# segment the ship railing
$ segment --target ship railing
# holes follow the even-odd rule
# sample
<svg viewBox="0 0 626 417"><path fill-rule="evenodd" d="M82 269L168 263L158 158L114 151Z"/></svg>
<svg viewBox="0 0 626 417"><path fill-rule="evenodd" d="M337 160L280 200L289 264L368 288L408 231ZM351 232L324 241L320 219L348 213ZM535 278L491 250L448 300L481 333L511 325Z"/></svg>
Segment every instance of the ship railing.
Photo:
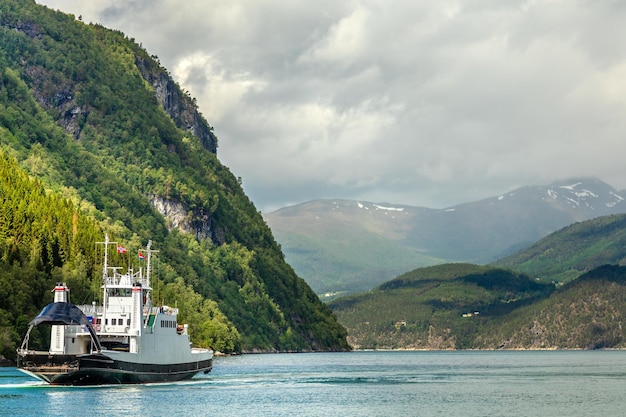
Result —
<svg viewBox="0 0 626 417"><path fill-rule="evenodd" d="M135 283L140 283L144 287L148 287L149 283L147 277L144 277L141 269L137 272L130 271L124 274L117 272L117 268L110 268L113 269L113 275L107 275L105 278L105 284L108 286L131 286Z"/></svg>
<svg viewBox="0 0 626 417"><path fill-rule="evenodd" d="M159 314L178 315L180 309L167 306L150 307L144 306L143 309L143 315L146 316L153 314L154 315ZM104 312L104 307L100 305L81 305L77 307L87 316L95 317L100 315Z"/></svg>
<svg viewBox="0 0 626 417"><path fill-rule="evenodd" d="M76 306L87 316L92 316L94 317L103 313L104 307L100 305L95 305L91 304L93 305L84 305Z"/></svg>
<svg viewBox="0 0 626 417"><path fill-rule="evenodd" d="M174 308L167 306L156 306L148 307L144 306L143 315L145 316L161 314L174 315L178 315L179 310L178 308Z"/></svg>
<svg viewBox="0 0 626 417"><path fill-rule="evenodd" d="M158 307L152 307L153 311L155 311L151 314L159 314L174 315L178 315L179 310L176 308L171 307L167 306L162 306Z"/></svg>

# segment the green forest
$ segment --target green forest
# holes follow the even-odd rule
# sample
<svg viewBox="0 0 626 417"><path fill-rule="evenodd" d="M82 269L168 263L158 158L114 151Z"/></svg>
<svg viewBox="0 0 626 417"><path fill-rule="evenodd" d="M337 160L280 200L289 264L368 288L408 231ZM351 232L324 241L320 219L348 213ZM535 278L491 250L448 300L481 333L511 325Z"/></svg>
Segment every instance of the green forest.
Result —
<svg viewBox="0 0 626 417"><path fill-rule="evenodd" d="M349 333L348 340L356 348L415 349L575 349L626 348L622 330L626 325L626 241L626 214L599 217L571 225L555 232L525 249L489 265L477 265L460 263L439 265L410 271L367 292L335 300L329 303Z"/></svg>
<svg viewBox="0 0 626 417"><path fill-rule="evenodd" d="M343 298L330 303L340 320L349 330L349 341L355 348L368 349L579 349L624 348L626 343L622 330L626 323L626 266L602 265L559 287L551 283L542 283L526 275L488 266L465 264L446 264L411 271L366 293Z"/></svg>
<svg viewBox="0 0 626 417"><path fill-rule="evenodd" d="M195 100L184 93L154 56L120 32L77 20L74 16L54 11L29 0L5 0L0 5L0 196L2 203L0 218L0 354L11 359L29 320L52 299L50 292L55 282L68 282L74 303L98 301L100 280L95 242L102 241L106 232L129 248L140 249L151 239L159 252L158 297L179 306L182 320L189 323L193 344L211 347L221 352L347 350L346 332L331 311L285 261L280 248L263 219L241 188L240 181L217 159L217 136L196 107ZM176 103L168 108L156 93L156 85L165 86ZM165 215L163 206L179 208L177 218Z"/></svg>
<svg viewBox="0 0 626 417"><path fill-rule="evenodd" d="M605 264L623 264L626 259L626 215L622 214L602 216L582 222L575 223L551 234L532 245L509 256L494 262L494 266L499 266L528 274L543 282L550 282L561 285L577 278L584 273Z"/></svg>
<svg viewBox="0 0 626 417"><path fill-rule="evenodd" d="M329 303L350 332L350 340L356 347L367 348L459 349L475 348L475 339L481 332L483 327L523 306L548 297L554 289L554 285L538 283L527 276L492 267L458 263L422 268L404 274L364 294L352 295Z"/></svg>

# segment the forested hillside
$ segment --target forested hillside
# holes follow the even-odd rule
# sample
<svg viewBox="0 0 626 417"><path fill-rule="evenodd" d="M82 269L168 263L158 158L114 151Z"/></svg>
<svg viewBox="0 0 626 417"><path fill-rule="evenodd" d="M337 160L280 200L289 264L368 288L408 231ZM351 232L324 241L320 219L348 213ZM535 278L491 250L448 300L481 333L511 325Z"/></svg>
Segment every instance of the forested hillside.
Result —
<svg viewBox="0 0 626 417"><path fill-rule="evenodd" d="M210 345L220 351L317 350L346 349L345 331L330 311L286 262L270 231L232 173L216 158L217 140L212 129L197 110L194 99L183 93L154 57L123 34L97 25L86 25L70 15L52 11L29 0L4 0L0 5L0 146L4 168L1 180L3 206L16 208L0 219L0 268L4 285L0 293L0 353L11 357L18 339L31 315L50 301L46 292L56 280L69 282L76 303L98 296L99 276L93 247L107 233L130 248L140 248L151 238L159 251L161 296L175 298L184 320L190 321L195 344Z"/></svg>
<svg viewBox="0 0 626 417"><path fill-rule="evenodd" d="M558 288L551 284L541 283L527 276L496 268L465 264L449 264L415 270L401 276L369 292L336 300L330 303L340 320L348 329L350 342L358 348L430 349L577 349L622 348L626 347L623 329L626 325L626 267L615 265L603 265Z"/></svg>
<svg viewBox="0 0 626 417"><path fill-rule="evenodd" d="M626 267L615 265L603 265L584 274L560 288L548 298L524 307L496 320L484 327L475 341L475 348L495 347L509 349L549 349L566 348L575 349L626 348L626 340L624 333L626 322Z"/></svg>
<svg viewBox="0 0 626 417"><path fill-rule="evenodd" d="M526 276L500 269L469 264L447 264L418 269L402 275L368 292L335 300L330 303L342 323L348 328L350 342L356 347L367 348L458 349L475 347L475 339L480 332L481 327L497 318L505 316L520 307L545 298L554 290L554 286L538 283Z"/></svg>
<svg viewBox="0 0 626 417"><path fill-rule="evenodd" d="M49 293L56 280L63 280L76 287L78 296L90 293L90 283L84 279L93 273L94 263L92 245L102 233L94 220L80 213L72 203L65 199L45 192L40 181L34 180L18 167L16 162L2 153L0 158L0 250L0 353L9 356L24 327L38 312L43 300L51 301Z"/></svg>
<svg viewBox="0 0 626 417"><path fill-rule="evenodd" d="M623 264L626 259L626 215L622 214L603 216L582 222L578 222L553 233L530 246L514 254L494 262L493 265L508 268L531 275L541 281L561 284L568 282L586 272L605 264Z"/></svg>

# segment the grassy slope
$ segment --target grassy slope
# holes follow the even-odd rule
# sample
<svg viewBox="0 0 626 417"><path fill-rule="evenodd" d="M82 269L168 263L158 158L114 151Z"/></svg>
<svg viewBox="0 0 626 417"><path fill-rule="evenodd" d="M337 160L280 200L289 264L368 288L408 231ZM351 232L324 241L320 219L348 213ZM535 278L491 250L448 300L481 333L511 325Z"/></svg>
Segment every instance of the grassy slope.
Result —
<svg viewBox="0 0 626 417"><path fill-rule="evenodd" d="M319 200L298 206L285 208L263 216L283 248L287 261L302 275L317 293L365 291L403 272L419 267L442 263L443 260L430 256L414 244L407 244L407 236L410 232L414 214L403 212L387 212L375 209L371 203L365 203L369 208L358 207L355 201L331 200Z"/></svg>
<svg viewBox="0 0 626 417"><path fill-rule="evenodd" d="M582 222L577 223L555 232L527 248L494 263L493 265L508 268L531 275L544 282L568 282L585 272L604 264L621 264L626 258L626 215L617 215L605 216Z"/></svg>

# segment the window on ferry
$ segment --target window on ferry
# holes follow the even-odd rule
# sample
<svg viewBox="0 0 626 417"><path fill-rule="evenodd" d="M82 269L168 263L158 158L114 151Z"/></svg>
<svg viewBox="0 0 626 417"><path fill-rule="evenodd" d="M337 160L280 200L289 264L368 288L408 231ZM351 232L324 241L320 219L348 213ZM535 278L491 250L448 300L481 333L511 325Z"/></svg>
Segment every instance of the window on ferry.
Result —
<svg viewBox="0 0 626 417"><path fill-rule="evenodd" d="M127 318L127 326L130 326L131 322L131 321L130 317L128 320Z"/></svg>

